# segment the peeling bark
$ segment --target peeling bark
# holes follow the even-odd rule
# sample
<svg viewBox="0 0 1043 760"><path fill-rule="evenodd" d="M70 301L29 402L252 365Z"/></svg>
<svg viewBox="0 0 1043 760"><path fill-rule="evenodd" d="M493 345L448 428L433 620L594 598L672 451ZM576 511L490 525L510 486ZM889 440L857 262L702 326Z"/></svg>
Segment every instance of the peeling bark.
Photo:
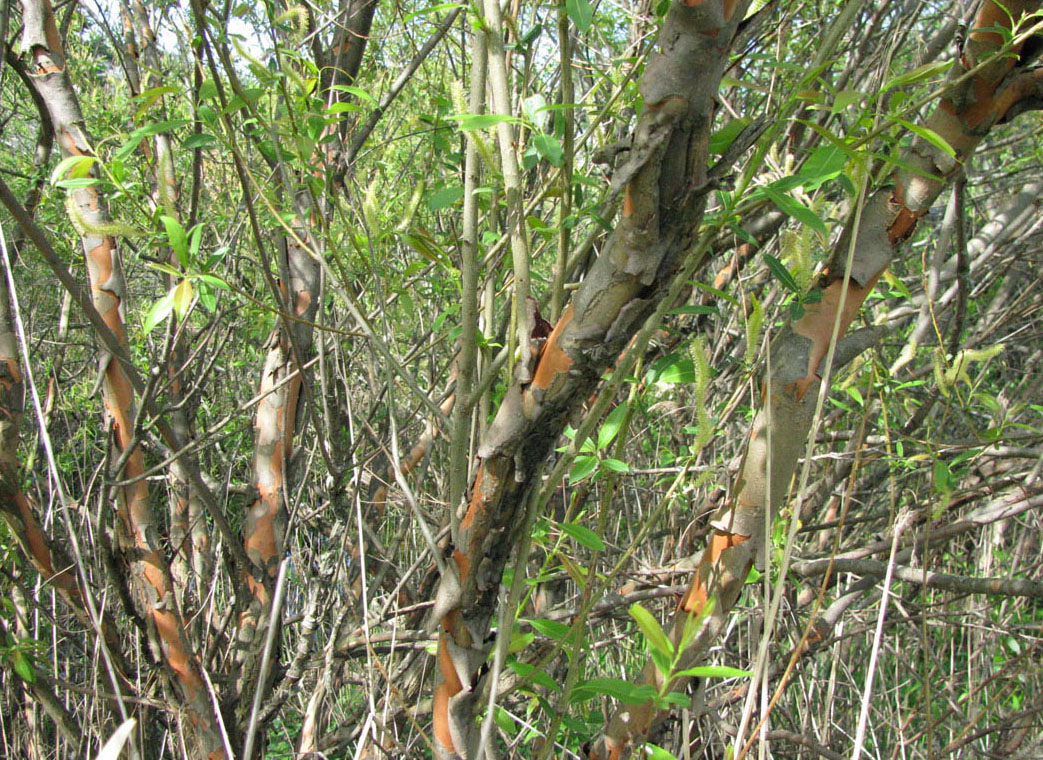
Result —
<svg viewBox="0 0 1043 760"><path fill-rule="evenodd" d="M832 368L825 365L835 327L843 337L868 294L934 201L995 124L1005 120L1025 98L1037 98L1039 72L1019 70L1017 55L992 58L1002 39L994 32L972 33L948 80L953 84L923 124L952 146L955 156L918 136L902 156L903 167L896 170L885 185L875 190L841 236L818 286L822 300L807 306L804 317L785 326L771 344L770 375L761 382L761 408L753 422L743 462L733 488L733 496L716 510L709 521L714 530L672 624L674 642L678 642L688 619L702 612L711 598L715 603L704 629L683 655L682 669L695 665L722 629L751 568L762 560L766 520L784 503L813 422L820 386L829 379L830 373L867 348L885 332L881 327L858 331L837 342ZM592 760L616 760L629 756L667 715L648 706L620 708L588 754ZM1010 28L1013 20L997 3L987 2L979 12L976 29L998 23ZM1005 4L1015 22L1039 6L1038 1ZM640 680L662 688L663 678L649 662ZM673 679L670 690L682 690L688 679ZM973 75L959 81L971 68L988 61Z"/></svg>
<svg viewBox="0 0 1043 760"><path fill-rule="evenodd" d="M102 393L110 425L115 460L124 460L123 472L113 474L134 482L116 489L118 547L130 568L132 589L139 614L149 622L149 632L183 699L189 732L198 744L198 754L215 760L225 757L224 746L196 658L186 637L166 560L160 547L158 525L150 504L147 482L143 479L144 463L141 449L134 445L135 395L129 378L119 362L106 353L99 358ZM49 0L23 0L23 49L31 85L47 109L63 159L70 156L93 157L92 144L65 63L64 53ZM69 191L68 209L81 237L87 263L93 304L124 351L128 348L122 310L125 289L106 199L92 186Z"/></svg>
<svg viewBox="0 0 1043 760"><path fill-rule="evenodd" d="M250 595L240 615L238 635L239 653L238 692L242 695L255 688L265 690L268 685L260 683L258 669L266 627L280 623L269 619L276 577L287 546L289 467L294 451L294 439L304 415L306 382L303 368L313 344L313 335L320 297L321 264L316 257L323 255L319 218L322 212L302 182L300 187L291 188L296 218L292 233L280 242L279 270L287 278L279 284L280 323L270 336L259 389L261 396L255 418L254 483L258 494L247 512L244 528L244 547L252 565L252 574L245 580ZM376 6L375 0L348 0L342 6L343 22L339 26L327 58L332 69L327 75L324 96L330 104L343 99L344 93L331 87L351 84L357 76ZM333 162L335 150L326 146L326 158ZM249 710L248 700L240 700L240 711Z"/></svg>
<svg viewBox="0 0 1043 760"><path fill-rule="evenodd" d="M500 578L523 520L525 504L539 483L539 469L557 440L575 405L585 400L660 299L692 241L708 189L706 162L714 96L728 58L727 51L747 4L706 0L692 6L678 1L671 8L640 85L646 109L639 119L629 158L616 172L612 187L623 194L623 213L606 247L548 337L537 357L531 381L512 385L480 447L477 471L466 510L453 524L451 558L437 591L433 618L442 628L437 652L441 681L434 694L434 733L444 758L472 758L475 754L474 706L488 649L488 624L495 610Z"/></svg>
<svg viewBox="0 0 1043 760"><path fill-rule="evenodd" d="M80 584L71 562L55 544L45 530L38 517L38 508L31 496L21 488L18 452L24 397L24 387L16 337L11 317L8 288L5 276L0 272L0 512L27 559L31 562L44 581L54 587L62 599L84 624L90 626L90 620Z"/></svg>

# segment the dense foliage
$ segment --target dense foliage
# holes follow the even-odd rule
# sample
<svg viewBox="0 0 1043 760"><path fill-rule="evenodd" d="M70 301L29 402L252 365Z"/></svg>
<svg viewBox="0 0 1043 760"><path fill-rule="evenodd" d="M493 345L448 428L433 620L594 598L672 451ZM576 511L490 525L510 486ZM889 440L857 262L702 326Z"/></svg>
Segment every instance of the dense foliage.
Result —
<svg viewBox="0 0 1043 760"><path fill-rule="evenodd" d="M684 40L685 3L593 0L496 4L347 0L335 4L63 3L54 11L60 44L33 31L44 0L5 3L0 98L3 259L0 401L0 753L12 758L93 757L126 719L137 718L126 748L142 757L458 757L479 746L490 757L592 757L619 744L611 717L643 727L619 750L658 757L910 758L1043 756L1043 523L1043 278L1039 133L1038 5L952 2L697 2L709 14L722 10L716 66L691 71L690 111L671 122L672 70L661 27ZM818 359L776 389L787 338L830 310L836 282L867 301L848 321L868 330L820 395ZM769 455L757 530L725 530L720 522L741 499L758 434L794 455L788 472ZM996 68L996 93L1019 77L1027 91L959 145L933 113L965 113ZM897 220L886 229L895 255L885 273L860 280L857 229L887 200ZM808 420L772 419L771 397L806 381ZM616 293L629 287L599 334L568 328ZM904 213L909 176L938 187L923 209ZM78 104L44 102L65 70ZM705 565L745 541L752 563ZM830 346L849 322L828 316ZM707 121L702 131L695 104L704 89ZM637 254L663 254L650 269Z"/></svg>

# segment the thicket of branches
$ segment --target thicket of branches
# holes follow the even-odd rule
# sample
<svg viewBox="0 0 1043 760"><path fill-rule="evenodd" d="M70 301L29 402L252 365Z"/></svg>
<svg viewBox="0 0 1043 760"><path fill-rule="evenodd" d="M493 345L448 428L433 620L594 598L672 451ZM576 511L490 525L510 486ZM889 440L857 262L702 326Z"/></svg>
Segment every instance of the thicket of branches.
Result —
<svg viewBox="0 0 1043 760"><path fill-rule="evenodd" d="M0 754L29 758L95 757L114 733L134 757L744 758L1043 758L1043 546L1043 310L1040 123L1043 21L1038 2L780 2L589 0L440 3L362 0L294 4L4 2L0 16L0 220L3 242L0 326Z"/></svg>

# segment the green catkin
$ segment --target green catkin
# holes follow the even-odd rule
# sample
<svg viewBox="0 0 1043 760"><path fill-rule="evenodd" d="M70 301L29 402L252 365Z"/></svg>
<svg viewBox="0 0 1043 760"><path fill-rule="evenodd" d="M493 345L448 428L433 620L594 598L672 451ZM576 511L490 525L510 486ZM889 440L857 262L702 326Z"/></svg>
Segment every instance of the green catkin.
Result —
<svg viewBox="0 0 1043 760"><path fill-rule="evenodd" d="M746 320L745 328L746 348L745 361L747 365L752 365L757 354L758 346L764 322L764 313L763 308L757 298L751 294L752 309Z"/></svg>
<svg viewBox="0 0 1043 760"><path fill-rule="evenodd" d="M712 374L703 339L699 337L691 344L690 353L694 366L697 421L697 427L696 439L693 445L693 450L700 450L712 440L715 430L707 406L707 397Z"/></svg>
<svg viewBox="0 0 1043 760"><path fill-rule="evenodd" d="M80 235L138 237L142 235L141 231L130 225L114 221L103 224L90 223L82 214L73 195L69 194L66 198L65 205L67 213L73 226Z"/></svg>

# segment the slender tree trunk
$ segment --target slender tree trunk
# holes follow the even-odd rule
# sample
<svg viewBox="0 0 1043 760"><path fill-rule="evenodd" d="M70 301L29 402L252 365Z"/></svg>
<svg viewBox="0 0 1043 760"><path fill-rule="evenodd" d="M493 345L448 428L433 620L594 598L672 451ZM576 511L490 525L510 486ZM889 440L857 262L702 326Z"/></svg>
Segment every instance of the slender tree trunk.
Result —
<svg viewBox="0 0 1043 760"><path fill-rule="evenodd" d="M324 253L321 219L328 209L308 191L307 178L295 178L290 191L296 215L292 233L281 240L279 270L285 278L279 300L280 322L269 339L259 390L261 397L255 418L254 481L258 493L245 518L244 547L256 570L246 581L250 595L239 622L239 691L244 696L256 689L266 690L272 674L259 674L260 654L268 626L279 626L281 621L269 619L278 569L286 552L292 461L296 436L303 422L306 405L305 367L312 345L321 292L321 265L319 259ZM322 93L328 107L348 97L342 88L356 81L376 7L376 0L344 0L330 53L318 53L329 69L323 67L325 87ZM327 144L321 148L327 155L312 157L317 161L335 162L336 150ZM245 721L249 700L241 699L240 723Z"/></svg>
<svg viewBox="0 0 1043 760"><path fill-rule="evenodd" d="M616 172L612 186L624 195L622 217L598 260L533 360L531 369L518 372L482 444L466 513L453 521L451 560L445 567L436 596L433 617L442 627L437 653L441 680L434 694L434 731L444 757L476 757L478 737L473 725L481 672L489 647L486 636L497 603L500 578L540 482L541 465L560 435L572 409L587 399L607 366L611 365L665 293L692 242L708 193L707 152L715 92L728 59L728 49L747 4L707 0L695 6L674 2L667 15L656 52L651 56L640 86L646 107L637 126L629 158Z"/></svg>
<svg viewBox="0 0 1043 760"><path fill-rule="evenodd" d="M159 542L159 526L150 503L142 452L136 442L134 428L137 412L133 387L121 364L109 354L102 353L99 369L103 397L111 429L113 460L123 462L122 471L110 474L129 483L115 489L119 548L130 569L130 584L138 614L148 623L149 634L185 704L187 734L193 735L199 755L215 759L225 757L224 744L196 656L187 640L168 565ZM65 57L49 0L24 0L22 54L28 57L29 77L50 118L63 159L80 155L88 160L94 158L91 140L65 65ZM114 236L116 228L109 214L106 199L94 186L71 189L67 208L80 234L87 261L93 304L123 350L128 348L122 312L125 289ZM97 176L96 167L91 167L92 176Z"/></svg>

